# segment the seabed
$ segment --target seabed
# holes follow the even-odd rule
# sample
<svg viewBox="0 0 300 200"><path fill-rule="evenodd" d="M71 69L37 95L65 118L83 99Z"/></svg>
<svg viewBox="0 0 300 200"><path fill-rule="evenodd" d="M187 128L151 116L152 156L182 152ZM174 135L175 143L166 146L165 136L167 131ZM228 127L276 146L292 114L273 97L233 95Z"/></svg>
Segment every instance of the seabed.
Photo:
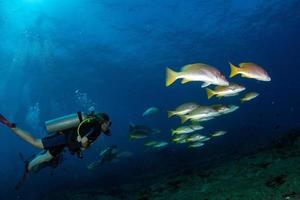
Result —
<svg viewBox="0 0 300 200"><path fill-rule="evenodd" d="M228 160L219 165L208 170L203 170L196 166L188 167L169 174L160 175L156 175L140 177L141 183L126 184L108 189L96 188L82 189L74 191L64 191L43 199L46 200L52 199L63 200L118 200L122 199L127 200L206 200L283 200L287 199L292 200L300 199L300 130L292 130L275 140L269 147L259 149L250 155L236 157L235 159Z"/></svg>

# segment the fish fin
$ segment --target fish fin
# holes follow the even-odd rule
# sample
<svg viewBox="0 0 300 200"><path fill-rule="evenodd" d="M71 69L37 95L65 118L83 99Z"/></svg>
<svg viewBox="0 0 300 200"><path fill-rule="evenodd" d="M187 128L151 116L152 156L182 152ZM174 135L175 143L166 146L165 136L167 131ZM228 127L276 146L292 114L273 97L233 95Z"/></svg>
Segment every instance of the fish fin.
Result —
<svg viewBox="0 0 300 200"><path fill-rule="evenodd" d="M208 86L212 83L205 82L200 86L203 88Z"/></svg>
<svg viewBox="0 0 300 200"><path fill-rule="evenodd" d="M229 62L230 67L231 69L230 78L231 78L237 75L238 74L239 74L240 69L236 66Z"/></svg>
<svg viewBox="0 0 300 200"><path fill-rule="evenodd" d="M167 111L168 115L168 118L170 118L176 114L172 111Z"/></svg>
<svg viewBox="0 0 300 200"><path fill-rule="evenodd" d="M257 66L257 64L249 62L243 62L245 63L241 63L239 64L240 68L246 67L248 65L253 65Z"/></svg>
<svg viewBox="0 0 300 200"><path fill-rule="evenodd" d="M134 138L130 135L129 134L128 138L131 142Z"/></svg>
<svg viewBox="0 0 300 200"><path fill-rule="evenodd" d="M171 132L172 136L176 134L176 131L173 129L171 129Z"/></svg>
<svg viewBox="0 0 300 200"><path fill-rule="evenodd" d="M180 116L181 120L181 122L182 124L189 120L190 119L186 116Z"/></svg>
<svg viewBox="0 0 300 200"><path fill-rule="evenodd" d="M244 65L248 63L240 63L239 66L240 68L244 68L242 67L246 66Z"/></svg>
<svg viewBox="0 0 300 200"><path fill-rule="evenodd" d="M247 101L242 98L240 99L241 103L245 103L243 102Z"/></svg>
<svg viewBox="0 0 300 200"><path fill-rule="evenodd" d="M129 132L132 132L134 130L134 126L135 125L131 124L129 126Z"/></svg>
<svg viewBox="0 0 300 200"><path fill-rule="evenodd" d="M208 99L210 99L216 94L215 91L212 90L208 88L206 88L207 94Z"/></svg>
<svg viewBox="0 0 300 200"><path fill-rule="evenodd" d="M166 87L170 86L172 84L176 81L178 74L178 72L176 72L169 68L166 68L166 84L165 82Z"/></svg>
<svg viewBox="0 0 300 200"><path fill-rule="evenodd" d="M221 95L217 95L217 97L219 100L223 97Z"/></svg>
<svg viewBox="0 0 300 200"><path fill-rule="evenodd" d="M182 79L181 84L184 84L190 82L190 80L186 79Z"/></svg>

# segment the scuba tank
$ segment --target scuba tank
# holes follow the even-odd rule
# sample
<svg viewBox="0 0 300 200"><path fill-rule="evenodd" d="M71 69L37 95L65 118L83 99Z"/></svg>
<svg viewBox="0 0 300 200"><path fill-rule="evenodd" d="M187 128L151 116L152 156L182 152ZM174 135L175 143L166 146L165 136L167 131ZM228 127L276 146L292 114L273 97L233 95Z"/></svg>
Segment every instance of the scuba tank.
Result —
<svg viewBox="0 0 300 200"><path fill-rule="evenodd" d="M79 112L72 114L61 117L54 119L46 121L45 124L47 130L49 134L62 131L69 129L78 127L83 120L85 120L91 116L85 113Z"/></svg>

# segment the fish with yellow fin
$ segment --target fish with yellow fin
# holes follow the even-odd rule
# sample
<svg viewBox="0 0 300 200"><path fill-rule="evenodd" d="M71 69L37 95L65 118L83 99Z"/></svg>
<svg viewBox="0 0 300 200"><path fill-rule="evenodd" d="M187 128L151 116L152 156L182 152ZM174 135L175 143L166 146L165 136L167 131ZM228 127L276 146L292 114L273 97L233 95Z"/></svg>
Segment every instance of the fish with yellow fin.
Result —
<svg viewBox="0 0 300 200"><path fill-rule="evenodd" d="M235 83L231 83L227 86L216 86L214 90L207 88L206 88L208 99L209 99L216 95L219 98L224 97L228 97L238 95L240 92L245 90L246 89L245 87Z"/></svg>
<svg viewBox="0 0 300 200"><path fill-rule="evenodd" d="M182 79L181 83L183 84L192 81L200 81L204 82L201 87L206 87L211 84L216 85L220 85L225 86L229 84L225 77L223 76L219 70L214 67L201 63L196 63L194 64L189 64L182 67L180 72L173 71L172 69L168 68L166 70L166 87L170 86L172 84L178 79Z"/></svg>
<svg viewBox="0 0 300 200"><path fill-rule="evenodd" d="M259 97L259 93L254 92L250 92L248 93L244 96L244 97L240 99L241 101L241 103L252 100L253 99L257 97L258 95Z"/></svg>
<svg viewBox="0 0 300 200"><path fill-rule="evenodd" d="M168 113L168 118L172 117L173 116L177 116L175 115L179 116L187 114L196 109L199 105L195 103L191 102L187 102L189 103L185 103L181 105L176 108L175 109L175 110L170 111L166 112Z"/></svg>
<svg viewBox="0 0 300 200"><path fill-rule="evenodd" d="M242 77L255 79L261 81L271 81L271 78L265 70L261 67L254 63L240 63L238 67L229 62L230 67L231 69L230 78L231 78L239 74L241 74Z"/></svg>

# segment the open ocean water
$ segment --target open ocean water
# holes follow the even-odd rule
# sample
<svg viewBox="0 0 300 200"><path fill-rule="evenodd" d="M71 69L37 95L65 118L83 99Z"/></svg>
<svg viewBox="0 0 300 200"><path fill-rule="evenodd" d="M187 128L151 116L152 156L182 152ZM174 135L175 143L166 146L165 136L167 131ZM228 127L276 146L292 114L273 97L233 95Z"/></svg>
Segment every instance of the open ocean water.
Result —
<svg viewBox="0 0 300 200"><path fill-rule="evenodd" d="M107 113L112 123L110 137L102 133L91 146L82 152L83 159L69 153L67 146L57 166L44 168L37 172L30 172L26 181L18 191L15 186L21 178L24 170L24 162L40 150L22 140L6 127L0 123L0 199L40 200L53 199L103 199L150 200L154 199L237 200L249 199L262 200L300 199L300 190L297 186L300 181L299 171L300 147L297 142L300 131L300 37L300 0L213 0L167 1L151 0L0 0L0 113L36 138L43 138L49 135L45 126L46 121L81 111L87 113L94 111ZM222 77L229 83L239 84L244 90L227 96L207 98L207 88L216 91L222 87L215 88L220 82L215 82L205 88L201 87L204 77L210 80ZM168 118L169 111L179 112L182 107L187 108L186 103L195 103L198 107ZM242 69L249 74L229 77L232 72L229 62ZM178 80L166 87L171 69L177 72ZM188 79L201 74L203 79L182 84L182 78ZM256 92L258 96L246 102L240 100L251 92ZM271 77L268 81L250 76L251 72L257 75ZM103 156L108 147L114 149L108 157ZM184 115L190 117L186 123L181 123ZM182 68L191 63L193 71ZM208 71L201 71L207 65L212 66ZM219 72L210 74L213 69Z"/></svg>

